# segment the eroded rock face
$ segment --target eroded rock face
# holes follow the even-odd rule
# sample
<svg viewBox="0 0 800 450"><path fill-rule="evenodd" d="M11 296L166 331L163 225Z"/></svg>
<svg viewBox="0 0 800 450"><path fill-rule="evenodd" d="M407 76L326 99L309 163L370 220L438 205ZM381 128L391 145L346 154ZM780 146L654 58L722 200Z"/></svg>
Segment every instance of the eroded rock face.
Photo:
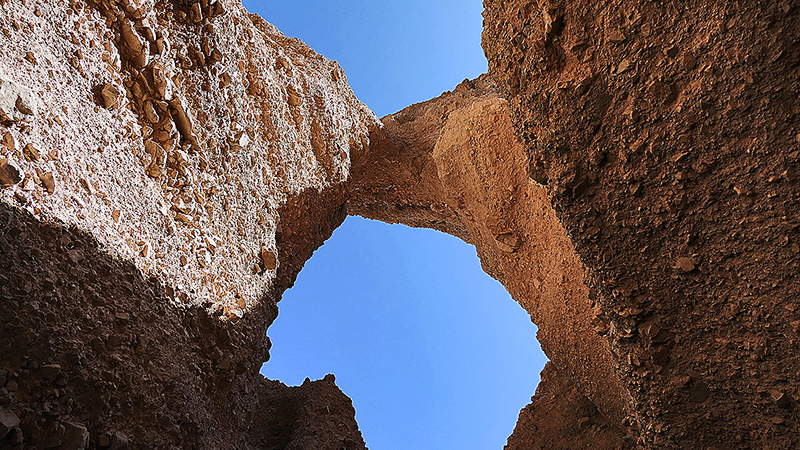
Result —
<svg viewBox="0 0 800 450"><path fill-rule="evenodd" d="M800 6L795 2L670 2L485 1L483 44L492 74L507 96L518 136L525 145L529 178L546 184L554 208L591 275L586 279L598 292L597 308L619 378L630 396L625 423L634 442L648 448L791 448L800 442L797 408L800 366L792 355L798 339L798 195L796 172L800 150L797 65Z"/></svg>
<svg viewBox="0 0 800 450"><path fill-rule="evenodd" d="M103 245L143 270L170 282L176 301L196 304L205 300L222 306L230 317L241 317L274 282L277 267L266 268L261 261L261 248L278 258L275 233L280 221L277 212L290 196L343 183L348 177L350 151L365 146L369 125L377 122L372 113L352 95L342 69L295 39L287 38L258 16L248 14L238 2L214 1L210 2L89 0L72 2L49 2L34 7L17 1L3 5L0 57L0 108L4 125L0 157L21 167L27 181L12 183L13 177L3 176L3 184L18 184L3 193L39 217L54 218L91 232Z"/></svg>
<svg viewBox="0 0 800 450"><path fill-rule="evenodd" d="M570 385L571 394L559 393L567 402L579 398L593 409L594 426L578 426L580 417L564 414L571 422L558 424L555 428L573 429L589 443L596 432L610 437L608 441L622 443L623 430L620 426L629 398L618 378L607 342L597 331L602 324L594 314L596 294L587 287L583 268L565 231L554 214L546 189L528 177L524 149L515 136L507 102L498 96L500 90L486 77L461 83L455 91L382 118L385 128L373 130L369 154L354 160L348 212L379 220L438 229L455 235L475 246L484 270L503 284L515 300L528 311L539 328L538 340L561 376L569 379L556 382L555 391ZM545 442L546 437L538 436L528 441ZM571 412L572 405L561 405Z"/></svg>
<svg viewBox="0 0 800 450"><path fill-rule="evenodd" d="M87 448L364 448L350 402L329 378L292 389L263 379L257 371L270 354L266 330L277 315L276 303L312 253L343 220L350 154L368 144L368 129L379 121L352 93L340 67L246 11L237 1L187 1L92 0L67 2L0 2L0 297L0 405L2 416L0 448ZM323 413L316 405L324 399L330 410Z"/></svg>

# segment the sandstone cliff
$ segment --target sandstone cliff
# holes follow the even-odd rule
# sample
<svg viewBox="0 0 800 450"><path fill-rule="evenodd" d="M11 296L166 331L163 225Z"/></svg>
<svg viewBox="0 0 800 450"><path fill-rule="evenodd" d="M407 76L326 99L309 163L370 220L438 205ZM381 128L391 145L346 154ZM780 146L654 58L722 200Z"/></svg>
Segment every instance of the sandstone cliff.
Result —
<svg viewBox="0 0 800 450"><path fill-rule="evenodd" d="M507 448L792 448L800 444L798 424L798 216L798 15L798 2L613 2L485 0L483 44L491 71L436 98L378 120L351 92L341 69L231 1L77 0L70 2L0 1L0 132L0 296L0 448L364 448L350 401L335 386L332 376L291 389L256 373L270 350L266 330L277 314L276 303L311 254L349 214L441 230L475 245L485 271L502 282L540 328L539 339L550 360L531 404L523 410Z"/></svg>

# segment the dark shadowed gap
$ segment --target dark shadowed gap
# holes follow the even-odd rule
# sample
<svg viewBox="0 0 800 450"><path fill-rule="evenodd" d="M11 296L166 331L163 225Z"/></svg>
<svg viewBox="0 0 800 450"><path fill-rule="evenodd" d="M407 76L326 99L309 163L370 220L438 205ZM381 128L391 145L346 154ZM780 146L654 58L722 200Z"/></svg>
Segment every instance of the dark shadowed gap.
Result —
<svg viewBox="0 0 800 450"><path fill-rule="evenodd" d="M482 448L500 450L513 430L520 409L526 405L534 393L545 358L535 338L536 329L525 312L498 283L483 272L473 246L439 232L350 217L313 256L279 304L280 314L268 333L273 343L270 361L261 368L264 375L291 385L300 385L307 376L315 380L333 372L341 389L353 399L359 425L369 448L381 450L423 448L448 449Z"/></svg>

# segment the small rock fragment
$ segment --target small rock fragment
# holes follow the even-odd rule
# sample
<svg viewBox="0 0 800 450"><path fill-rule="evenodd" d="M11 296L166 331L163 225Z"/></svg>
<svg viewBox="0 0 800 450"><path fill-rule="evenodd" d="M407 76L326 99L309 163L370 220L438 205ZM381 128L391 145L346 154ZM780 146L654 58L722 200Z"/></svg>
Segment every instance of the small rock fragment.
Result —
<svg viewBox="0 0 800 450"><path fill-rule="evenodd" d="M213 49L207 61L210 65L213 65L222 61L222 55L221 53L217 48Z"/></svg>
<svg viewBox="0 0 800 450"><path fill-rule="evenodd" d="M81 424L70 422L61 422L65 429L62 442L59 448L65 450L85 450L89 444L89 433L85 426Z"/></svg>
<svg viewBox="0 0 800 450"><path fill-rule="evenodd" d="M224 88L229 86L231 82L231 78L229 74L228 73L224 73L220 75L220 88Z"/></svg>
<svg viewBox="0 0 800 450"><path fill-rule="evenodd" d="M163 167L166 161L166 153L163 147L157 143L147 139L145 142L145 150L151 157L151 161L146 171L148 175L153 178L158 178L163 172Z"/></svg>
<svg viewBox="0 0 800 450"><path fill-rule="evenodd" d="M674 267L678 272L685 273L691 272L695 270L696 266L693 258L687 257L678 258Z"/></svg>
<svg viewBox="0 0 800 450"><path fill-rule="evenodd" d="M16 147L15 140L13 136L8 132L5 132L3 136L2 143L3 146L10 150L14 150Z"/></svg>
<svg viewBox="0 0 800 450"><path fill-rule="evenodd" d="M495 237L498 247L503 251L508 253L512 253L516 251L519 246L519 238L512 233L505 233Z"/></svg>
<svg viewBox="0 0 800 450"><path fill-rule="evenodd" d="M672 46L665 51L666 55L670 58L675 58L678 54L680 50L677 46Z"/></svg>
<svg viewBox="0 0 800 450"><path fill-rule="evenodd" d="M190 23L197 24L201 22L203 17L200 3L194 3L191 8L189 15L189 19Z"/></svg>
<svg viewBox="0 0 800 450"><path fill-rule="evenodd" d="M79 179L81 185L88 191L90 195L94 195L95 193L94 187L92 185L87 179L83 178Z"/></svg>
<svg viewBox="0 0 800 450"><path fill-rule="evenodd" d="M0 79L0 122L15 122L23 120L29 120L32 116L36 114L38 101L31 90L21 85L6 80Z"/></svg>
<svg viewBox="0 0 800 450"><path fill-rule="evenodd" d="M748 196L752 195L752 191L746 186L734 186L733 189L736 193L737 195L742 196Z"/></svg>
<svg viewBox="0 0 800 450"><path fill-rule="evenodd" d="M146 171L147 175L152 178L158 178L162 173L162 168L155 164L151 164L147 167Z"/></svg>
<svg viewBox="0 0 800 450"><path fill-rule="evenodd" d="M137 355L141 355L145 353L147 349L149 342L149 338L145 335L143 334L138 337L138 342L135 348L135 352Z"/></svg>
<svg viewBox="0 0 800 450"><path fill-rule="evenodd" d="M793 167L789 167L782 173L782 177L786 179L787 181L792 182L797 180L798 179L798 175L797 170Z"/></svg>
<svg viewBox="0 0 800 450"><path fill-rule="evenodd" d="M626 39L625 35L620 31L618 30L613 30L608 36L609 41L613 43L621 43L625 41Z"/></svg>
<svg viewBox="0 0 800 450"><path fill-rule="evenodd" d="M15 103L15 108L16 106L17 110L26 115L33 115L33 110L31 109L31 105L30 105L24 101L23 101L22 97L18 97Z"/></svg>
<svg viewBox="0 0 800 450"><path fill-rule="evenodd" d="M191 219L190 219L185 215L183 213L177 212L175 218L176 221L180 222L185 225L190 225L191 223ZM184 257L182 257L183 261ZM182 264L185 265L185 263Z"/></svg>
<svg viewBox="0 0 800 450"><path fill-rule="evenodd" d="M151 101L146 101L143 107L144 116L150 123L155 124L159 123L159 118L157 113Z"/></svg>
<svg viewBox="0 0 800 450"><path fill-rule="evenodd" d="M7 187L15 185L21 182L24 178L24 172L18 167L4 158L0 158L0 186Z"/></svg>
<svg viewBox="0 0 800 450"><path fill-rule="evenodd" d="M102 104L106 109L110 109L114 108L117 104L119 95L119 92L115 86L111 83L106 83L100 88L100 93Z"/></svg>
<svg viewBox="0 0 800 450"><path fill-rule="evenodd" d="M58 375L61 371L61 366L58 364L45 364L40 369L40 373L42 377L48 381L53 381Z"/></svg>
<svg viewBox="0 0 800 450"><path fill-rule="evenodd" d="M13 428L18 427L20 422L18 416L11 410L7 408L3 407L0 410L0 439L4 438Z"/></svg>
<svg viewBox="0 0 800 450"><path fill-rule="evenodd" d="M219 0L209 6L209 10L208 14L209 18L211 18L219 16L225 14L225 10L223 6Z"/></svg>
<svg viewBox="0 0 800 450"><path fill-rule="evenodd" d="M259 265L262 271L275 269L277 266L277 260L275 254L270 251L264 246L262 246L259 257Z"/></svg>
<svg viewBox="0 0 800 450"><path fill-rule="evenodd" d="M640 328L642 334L650 338L651 339L655 338L661 331L660 327L655 324L650 323Z"/></svg>
<svg viewBox="0 0 800 450"><path fill-rule="evenodd" d="M48 172L43 174L40 178L43 186L49 194L54 194L55 184L54 177L52 172Z"/></svg>
<svg viewBox="0 0 800 450"><path fill-rule="evenodd" d="M693 70L696 67L697 61L696 57L692 54L688 53L684 55L683 60L683 66L684 70L689 71Z"/></svg>
<svg viewBox="0 0 800 450"><path fill-rule="evenodd" d="M197 139L194 135L191 121L180 99L176 98L168 102L170 108L170 112L175 122L175 126L181 135L182 140L190 142L193 146L197 146Z"/></svg>
<svg viewBox="0 0 800 450"><path fill-rule="evenodd" d="M127 324L129 322L130 318L130 314L123 312L117 312L119 313L115 313L115 318L123 325Z"/></svg>
<svg viewBox="0 0 800 450"><path fill-rule="evenodd" d="M36 58L32 52L28 51L26 54L25 59L29 62L35 65L37 64Z"/></svg>
<svg viewBox="0 0 800 450"><path fill-rule="evenodd" d="M777 406L783 408L788 408L790 405L790 396L783 392L778 390L770 390L770 396Z"/></svg>
<svg viewBox="0 0 800 450"><path fill-rule="evenodd" d="M26 160L30 162L34 162L39 160L40 155L37 149L33 145L29 143L23 149L23 154Z"/></svg>
<svg viewBox="0 0 800 450"><path fill-rule="evenodd" d="M617 67L616 72L617 75L621 74L625 72L630 69L631 63L632 62L628 59L623 59L619 64Z"/></svg>
<svg viewBox="0 0 800 450"><path fill-rule="evenodd" d="M168 91L169 84L163 68L160 64L154 64L151 70L153 81L154 92L158 99L167 100L169 96Z"/></svg>
<svg viewBox="0 0 800 450"><path fill-rule="evenodd" d="M300 95L294 90L290 87L288 90L288 97L287 101L289 105L294 107L302 105L302 99Z"/></svg>
<svg viewBox="0 0 800 450"><path fill-rule="evenodd" d="M117 431L112 436L109 450L127 450L129 447L129 441L126 435L121 432Z"/></svg>
<svg viewBox="0 0 800 450"><path fill-rule="evenodd" d="M124 45L125 55L135 68L140 69L146 65L147 59L147 54L144 43L131 25L130 21L124 20L121 26L121 34Z"/></svg>

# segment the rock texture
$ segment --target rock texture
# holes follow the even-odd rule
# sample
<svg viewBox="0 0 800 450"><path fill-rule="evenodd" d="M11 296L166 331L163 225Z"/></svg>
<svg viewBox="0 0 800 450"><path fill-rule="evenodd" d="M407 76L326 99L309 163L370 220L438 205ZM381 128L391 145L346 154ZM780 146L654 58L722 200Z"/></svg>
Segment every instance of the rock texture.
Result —
<svg viewBox="0 0 800 450"><path fill-rule="evenodd" d="M7 194L38 217L54 218L88 231L101 243L142 270L170 281L176 301L196 304L206 300L224 306L226 315L239 318L273 284L277 268L261 260L262 252L277 257L276 230L280 222L277 211L289 197L329 188L348 180L349 152L366 144L368 126L378 119L352 95L341 67L315 53L298 40L287 38L260 17L248 14L237 2L104 0L70 2L6 2L2 7L0 48L0 108L4 125L1 150L3 185L16 185Z"/></svg>
<svg viewBox="0 0 800 450"><path fill-rule="evenodd" d="M531 404L524 409L506 448L789 449L800 445L798 358L798 164L800 157L798 90L800 6L797 1L673 2L546 0L485 0L483 44L491 71L436 98L378 120L351 92L341 69L230 0L73 0L69 2L0 1L0 448L122 449L131 448L364 449L350 400L336 388L333 376L291 388L257 374L271 347L265 332L277 315L276 303L313 252L349 214L441 230L475 245L485 271L502 282L540 328L538 339L550 360Z"/></svg>
<svg viewBox="0 0 800 450"><path fill-rule="evenodd" d="M633 443L648 448L794 448L800 441L797 405L800 368L795 351L798 340L798 158L800 151L798 85L800 6L797 2L664 2L502 1L486 0L483 42L492 75L506 92L517 134L525 145L529 177L547 185L552 204L591 275L586 280L598 291L597 308L617 372L628 395L625 423Z"/></svg>
<svg viewBox="0 0 800 450"><path fill-rule="evenodd" d="M77 0L70 2L0 1L0 179L3 187L0 200L0 448L364 448L351 403L329 378L294 388L262 379L257 370L270 354L266 330L277 315L277 302L311 254L343 220L350 153L368 144L368 130L378 119L352 94L342 69L232 1Z"/></svg>

